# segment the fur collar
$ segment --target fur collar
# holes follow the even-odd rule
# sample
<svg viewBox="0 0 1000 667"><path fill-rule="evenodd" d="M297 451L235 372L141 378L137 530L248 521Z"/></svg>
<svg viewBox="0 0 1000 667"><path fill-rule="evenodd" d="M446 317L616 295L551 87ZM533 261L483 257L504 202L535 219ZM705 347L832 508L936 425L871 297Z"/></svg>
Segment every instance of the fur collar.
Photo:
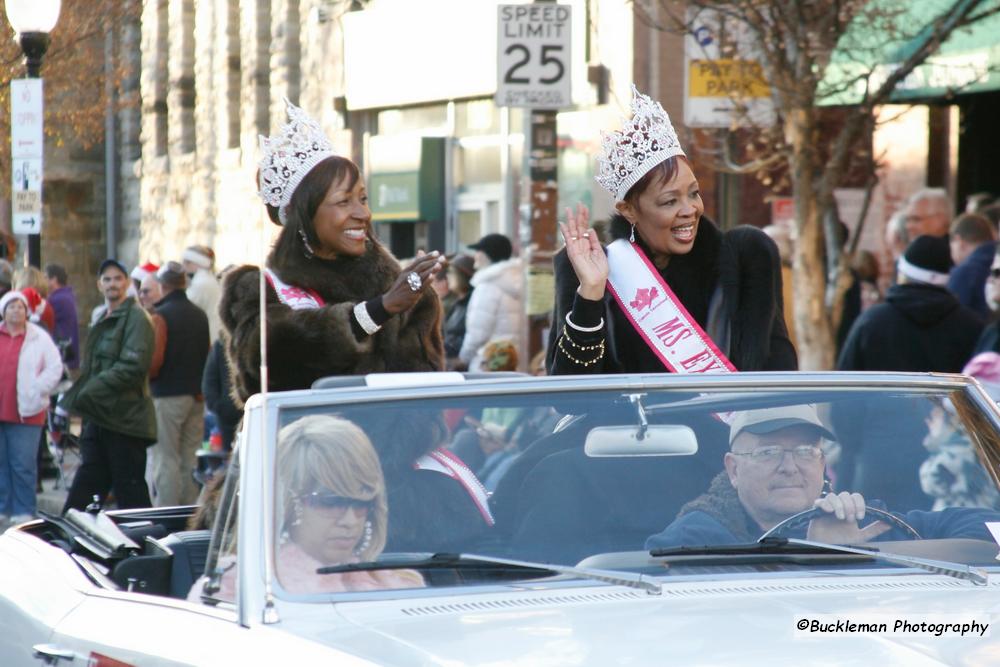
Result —
<svg viewBox="0 0 1000 667"><path fill-rule="evenodd" d="M315 290L328 303L367 300L387 292L400 272L399 262L376 239L368 238L366 253L359 257L339 257L333 260L322 259L318 257L308 258L302 253L290 253L280 262L273 251L268 259L268 266L285 282L295 286Z"/></svg>
<svg viewBox="0 0 1000 667"><path fill-rule="evenodd" d="M750 534L749 528L753 523L740 501L736 490L732 485L726 472L722 471L714 478L706 492L683 506L677 517L696 511L704 512L720 523L735 536L739 542L751 542L757 540L756 536Z"/></svg>

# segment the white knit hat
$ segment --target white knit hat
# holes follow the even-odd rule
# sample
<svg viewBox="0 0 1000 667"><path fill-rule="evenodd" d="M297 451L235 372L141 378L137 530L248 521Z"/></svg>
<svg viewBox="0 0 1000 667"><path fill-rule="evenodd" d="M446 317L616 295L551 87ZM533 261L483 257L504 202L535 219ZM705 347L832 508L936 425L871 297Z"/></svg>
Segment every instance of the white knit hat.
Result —
<svg viewBox="0 0 1000 667"><path fill-rule="evenodd" d="M30 312L30 305L26 296L18 290L10 290L0 297L0 317L1 319L8 304L15 299L19 299L24 304L26 311Z"/></svg>
<svg viewBox="0 0 1000 667"><path fill-rule="evenodd" d="M182 254L182 260L186 262L190 262L202 268L210 270L213 266L215 259L215 254L213 250L206 246L196 246L189 246Z"/></svg>

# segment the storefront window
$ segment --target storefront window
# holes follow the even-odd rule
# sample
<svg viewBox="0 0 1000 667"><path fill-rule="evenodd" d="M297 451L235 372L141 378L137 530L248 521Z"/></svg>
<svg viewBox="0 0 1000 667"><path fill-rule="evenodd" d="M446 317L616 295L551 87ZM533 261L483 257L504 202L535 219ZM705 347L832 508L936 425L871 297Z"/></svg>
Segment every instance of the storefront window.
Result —
<svg viewBox="0 0 1000 667"><path fill-rule="evenodd" d="M448 131L448 113L447 104L439 104L426 106L398 109L389 109L378 112L377 120L378 134L399 134L413 132L418 132L425 135L444 134Z"/></svg>
<svg viewBox="0 0 1000 667"><path fill-rule="evenodd" d="M455 151L454 170L454 181L456 188L467 190L486 185L495 185L501 181L501 168L500 145L498 144L484 145L461 146Z"/></svg>
<svg viewBox="0 0 1000 667"><path fill-rule="evenodd" d="M455 103L456 131L456 136L469 136L499 134L500 130L500 111L490 99Z"/></svg>

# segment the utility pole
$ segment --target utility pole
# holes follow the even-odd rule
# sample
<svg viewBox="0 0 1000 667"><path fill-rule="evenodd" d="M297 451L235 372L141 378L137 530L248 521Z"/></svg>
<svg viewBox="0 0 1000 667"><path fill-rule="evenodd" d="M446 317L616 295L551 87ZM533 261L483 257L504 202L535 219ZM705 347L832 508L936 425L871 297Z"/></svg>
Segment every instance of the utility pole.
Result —
<svg viewBox="0 0 1000 667"><path fill-rule="evenodd" d="M553 306L554 290L552 259L556 246L558 195L558 143L557 112L571 105L571 7L548 0L537 0L527 5L499 5L498 10L498 75L496 105L525 108L528 115L528 173L530 180L529 221L521 221L530 225L530 243L521 251L526 273L524 303L525 321L522 369L544 346L543 335Z"/></svg>

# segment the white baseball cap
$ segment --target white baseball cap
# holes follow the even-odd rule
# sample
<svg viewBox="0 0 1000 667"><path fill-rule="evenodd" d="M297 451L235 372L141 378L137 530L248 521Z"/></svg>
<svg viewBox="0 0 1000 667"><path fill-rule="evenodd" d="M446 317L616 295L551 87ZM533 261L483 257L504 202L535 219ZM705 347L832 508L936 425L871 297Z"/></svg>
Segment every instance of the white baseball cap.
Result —
<svg viewBox="0 0 1000 667"><path fill-rule="evenodd" d="M756 435L764 435L785 428L798 425L808 425L816 428L818 434L827 439L835 441L836 437L823 425L818 416L815 406L810 404L793 405L736 412L732 421L729 441L731 446L736 437L744 430Z"/></svg>

